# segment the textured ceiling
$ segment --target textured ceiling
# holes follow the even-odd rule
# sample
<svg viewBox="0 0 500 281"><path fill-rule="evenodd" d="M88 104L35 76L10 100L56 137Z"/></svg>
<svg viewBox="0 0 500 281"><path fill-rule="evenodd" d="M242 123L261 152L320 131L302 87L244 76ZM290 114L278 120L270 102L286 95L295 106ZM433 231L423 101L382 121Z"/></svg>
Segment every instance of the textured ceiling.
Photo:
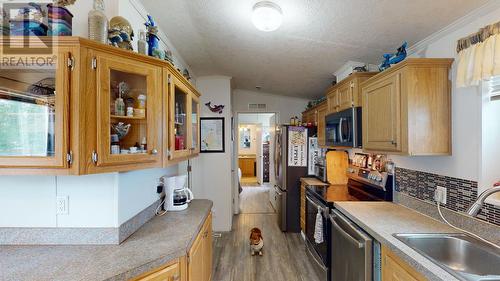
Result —
<svg viewBox="0 0 500 281"><path fill-rule="evenodd" d="M321 96L332 80L332 73L349 60L378 63L383 52L392 51L405 40L411 45L446 26L455 20L486 3L488 0L273 0L282 7L284 18L283 25L276 31L268 33L259 31L251 24L251 10L257 0L141 0L146 9L155 17L160 27L167 35L197 76L210 75L225 75L233 77L234 88L254 90L256 86L261 86L263 91L283 95L311 98Z"/></svg>

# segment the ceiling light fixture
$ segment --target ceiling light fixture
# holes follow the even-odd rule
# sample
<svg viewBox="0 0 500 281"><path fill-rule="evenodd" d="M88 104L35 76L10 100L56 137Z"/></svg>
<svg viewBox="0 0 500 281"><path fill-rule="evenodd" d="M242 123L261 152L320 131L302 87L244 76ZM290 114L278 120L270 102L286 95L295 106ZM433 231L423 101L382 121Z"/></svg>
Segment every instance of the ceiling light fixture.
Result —
<svg viewBox="0 0 500 281"><path fill-rule="evenodd" d="M272 2L268 1L262 1L254 4L253 10L252 21L256 28L260 30L265 32L269 32L273 31L277 29L281 26L283 20L282 17L282 11L280 7L276 4Z"/></svg>

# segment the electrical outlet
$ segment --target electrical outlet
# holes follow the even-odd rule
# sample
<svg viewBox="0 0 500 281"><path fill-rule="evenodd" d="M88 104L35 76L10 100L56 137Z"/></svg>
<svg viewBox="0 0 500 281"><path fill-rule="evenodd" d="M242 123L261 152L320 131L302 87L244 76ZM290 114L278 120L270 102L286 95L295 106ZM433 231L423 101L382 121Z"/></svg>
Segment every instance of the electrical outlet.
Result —
<svg viewBox="0 0 500 281"><path fill-rule="evenodd" d="M442 204L446 204L447 202L447 190L445 187L437 186L436 190L435 191L434 197L435 201L436 201Z"/></svg>
<svg viewBox="0 0 500 281"><path fill-rule="evenodd" d="M69 197L67 196L57 196L56 201L56 214L59 215L68 215L69 213Z"/></svg>

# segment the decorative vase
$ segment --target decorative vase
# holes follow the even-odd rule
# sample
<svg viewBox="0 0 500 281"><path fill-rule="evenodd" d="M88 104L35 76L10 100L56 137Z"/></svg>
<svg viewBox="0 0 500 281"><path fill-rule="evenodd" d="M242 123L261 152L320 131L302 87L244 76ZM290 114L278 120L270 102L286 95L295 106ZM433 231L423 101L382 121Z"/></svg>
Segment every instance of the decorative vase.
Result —
<svg viewBox="0 0 500 281"><path fill-rule="evenodd" d="M97 41L106 44L108 39L108 20L104 13L104 4L103 0L94 0L93 9L89 12L88 17L88 33L89 39Z"/></svg>
<svg viewBox="0 0 500 281"><path fill-rule="evenodd" d="M48 34L51 36L72 36L72 23L73 15L68 9L63 6L59 6L51 4L47 4L48 12L48 22L49 30Z"/></svg>

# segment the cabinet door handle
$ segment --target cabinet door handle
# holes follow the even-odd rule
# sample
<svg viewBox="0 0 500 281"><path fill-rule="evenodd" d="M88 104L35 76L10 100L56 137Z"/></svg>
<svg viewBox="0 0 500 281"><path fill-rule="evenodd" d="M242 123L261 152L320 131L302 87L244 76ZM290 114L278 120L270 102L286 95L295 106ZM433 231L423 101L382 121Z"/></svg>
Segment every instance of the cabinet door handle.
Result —
<svg viewBox="0 0 500 281"><path fill-rule="evenodd" d="M397 145L397 142L393 140L391 142L392 145Z"/></svg>
<svg viewBox="0 0 500 281"><path fill-rule="evenodd" d="M151 154L156 155L158 154L158 150L156 149L152 149Z"/></svg>

